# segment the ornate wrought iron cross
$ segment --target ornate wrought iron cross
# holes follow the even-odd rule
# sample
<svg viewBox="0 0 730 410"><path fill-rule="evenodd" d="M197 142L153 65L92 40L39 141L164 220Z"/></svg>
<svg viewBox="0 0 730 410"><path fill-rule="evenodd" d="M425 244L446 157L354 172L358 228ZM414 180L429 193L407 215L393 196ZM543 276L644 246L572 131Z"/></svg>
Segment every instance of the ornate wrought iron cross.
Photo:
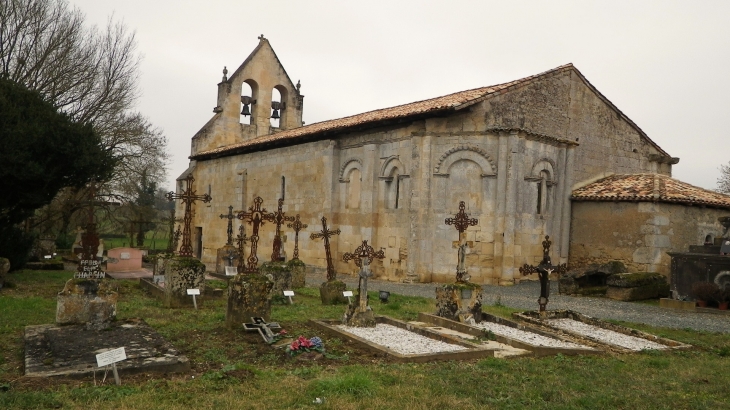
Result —
<svg viewBox="0 0 730 410"><path fill-rule="evenodd" d="M256 273L258 270L257 246L259 238L259 227L264 224L265 221L272 221L272 214L267 214L265 208L260 208L264 200L260 197L256 197L254 200L254 205L250 206L248 212L241 212L237 214L238 219L245 221L252 225L252 234L250 238L251 246L250 254L247 260L247 264L241 273Z"/></svg>
<svg viewBox="0 0 730 410"><path fill-rule="evenodd" d="M360 269L359 277L359 305L362 312L367 308L367 279L372 276L372 272L369 267L371 261L375 258L384 259L385 255L382 249L376 252L372 246L368 245L367 240L363 240L362 244L356 248L353 253L345 253L343 256L343 261L348 262L352 259Z"/></svg>
<svg viewBox="0 0 730 410"><path fill-rule="evenodd" d="M177 244L177 240L179 240L179 235L176 237L177 232L175 232L175 222L182 222L183 220L179 218L175 218L175 209L170 209L170 217L164 220L169 224L168 245L166 252L172 254L176 248ZM178 225L178 231L181 235L180 229Z"/></svg>
<svg viewBox="0 0 730 410"><path fill-rule="evenodd" d="M239 260L238 261L238 273L243 272L245 265L245 258L244 253L245 247L245 243L248 242L248 238L245 232L245 225L241 224L239 227L239 233L236 238L236 242L238 247Z"/></svg>
<svg viewBox="0 0 730 410"><path fill-rule="evenodd" d="M332 230L327 229L327 219L323 216L321 220L323 227L321 231L317 233L312 233L309 238L313 240L316 239L323 238L326 253L327 267L327 281L330 282L336 280L336 275L332 261L329 239L332 236L340 234L340 229Z"/></svg>
<svg viewBox="0 0 730 410"><path fill-rule="evenodd" d="M541 285L541 293L538 302L540 312L544 312L549 299L550 287L549 276L552 272L565 273L567 270L567 264L552 265L549 253L552 242L549 240L549 236L545 235L545 239L542 243L543 249L543 258L541 262L538 266L532 266L525 263L519 270L523 275L527 275L538 272L538 274Z"/></svg>
<svg viewBox="0 0 730 410"><path fill-rule="evenodd" d="M292 228L295 232L295 243L293 256L292 260L297 259L298 261L299 257L298 238L299 232L303 229L307 228L308 226L307 224L303 224L300 220L300 215L298 214L294 217L294 222L287 224L287 227Z"/></svg>
<svg viewBox="0 0 730 410"><path fill-rule="evenodd" d="M465 211L465 201L459 201L459 211L454 218L446 218L444 222L448 225L454 225L459 233L459 246L456 279L456 283L463 283L468 281L468 276L466 272L464 260L466 252L466 244L462 237L465 230L470 226L474 226L478 224L478 219L473 218L469 218Z"/></svg>
<svg viewBox="0 0 730 410"><path fill-rule="evenodd" d="M191 173L186 179L186 187L180 195L172 191L168 192L165 196L168 201L172 201L180 198L185 205L184 221L182 237L182 244L179 251L179 256L189 257L193 257L193 252L191 240L192 206L196 200L202 200L205 204L211 201L212 197L206 193L198 196L193 188L194 179Z"/></svg>
<svg viewBox="0 0 730 410"><path fill-rule="evenodd" d="M177 229L174 234L173 243L173 245L171 253L173 253L176 248L177 250L180 241L181 235L182 237L181 225L178 224Z"/></svg>
<svg viewBox="0 0 730 410"><path fill-rule="evenodd" d="M226 216L226 214L221 214L219 218L224 219L224 218L228 219L227 232L227 241L226 245L231 246L233 243L233 228L232 221L237 218L236 217L236 213L235 215L233 211L233 207L232 205L227 208L229 208L229 212Z"/></svg>
<svg viewBox="0 0 730 410"><path fill-rule="evenodd" d="M279 198L277 211L268 215L271 221L276 224L276 228L273 245L273 251L271 257L271 261L276 261L281 259L281 250L282 246L281 235L281 227L285 222L289 222L294 221L294 217L286 216L282 209L284 200L283 198Z"/></svg>

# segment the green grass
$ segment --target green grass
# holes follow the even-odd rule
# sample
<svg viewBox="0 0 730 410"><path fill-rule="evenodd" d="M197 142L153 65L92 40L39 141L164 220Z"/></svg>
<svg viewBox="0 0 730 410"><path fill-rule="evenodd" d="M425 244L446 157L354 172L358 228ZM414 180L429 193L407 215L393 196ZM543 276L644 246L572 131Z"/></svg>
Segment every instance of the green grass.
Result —
<svg viewBox="0 0 730 410"><path fill-rule="evenodd" d="M340 318L344 306L321 306L318 289L297 289L293 305L277 304L272 307L272 319L280 322L291 335L322 336L326 345L328 356L320 361L300 362L262 344L257 336L224 327L226 299L207 300L200 310L163 308L160 302L145 295L134 281L120 281L119 318L142 317L192 361L192 373L181 375L142 375L122 378L123 385L118 387L108 382L95 387L92 380L62 381L28 380L22 376L22 332L25 325L51 323L55 316L55 296L72 273L25 271L7 275L13 286L0 292L0 408L17 409L56 408L133 409L237 409L241 408L274 409L308 408L327 409L424 409L432 408L477 409L537 409L630 408L644 409L725 408L730 400L730 335L679 329L656 328L628 323L621 324L697 346L694 350L674 352L649 352L595 356L559 356L505 360L497 359L418 364L398 364L370 354L345 341L320 334L306 323L311 318ZM434 300L391 294L389 303L381 305L373 291L370 296L375 313L407 320L416 319L418 312L434 312ZM507 318L515 310L504 306L484 306L484 311ZM323 405L311 403L317 397L324 399Z"/></svg>
<svg viewBox="0 0 730 410"><path fill-rule="evenodd" d="M168 245L168 239L165 237L160 237L152 238L152 232L148 232L145 238L145 245L148 249L165 250ZM130 244L130 240L128 236L124 238L110 238L104 239L104 245L106 250L118 247L128 247ZM135 237L135 246L136 244L136 235Z"/></svg>

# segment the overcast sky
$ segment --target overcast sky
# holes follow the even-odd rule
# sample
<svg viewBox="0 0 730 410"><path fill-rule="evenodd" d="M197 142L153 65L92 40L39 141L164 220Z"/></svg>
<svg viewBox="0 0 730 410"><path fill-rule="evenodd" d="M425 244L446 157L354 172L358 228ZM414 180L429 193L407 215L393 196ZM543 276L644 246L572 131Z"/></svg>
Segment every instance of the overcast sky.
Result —
<svg viewBox="0 0 730 410"><path fill-rule="evenodd" d="M238 0L69 0L86 14L89 23L104 26L111 15L135 31L139 51L143 55L140 84L142 93L137 109L163 130L170 142L171 161L166 189L172 189L174 178L187 168L191 137L211 118L224 65L232 73L258 44L257 36L265 34L293 81L301 80L304 103L304 120L307 124L521 78L572 62L596 87L670 155L680 157L672 176L703 188L715 189L720 165L730 162L730 140L726 125L730 111L730 1L502 1L375 1L292 1L258 2Z"/></svg>

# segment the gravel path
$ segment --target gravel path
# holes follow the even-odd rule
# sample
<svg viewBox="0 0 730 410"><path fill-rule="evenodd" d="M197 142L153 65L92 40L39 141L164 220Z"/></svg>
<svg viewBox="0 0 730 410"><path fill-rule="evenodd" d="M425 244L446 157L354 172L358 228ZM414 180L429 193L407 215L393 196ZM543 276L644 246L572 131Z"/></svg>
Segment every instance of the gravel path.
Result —
<svg viewBox="0 0 730 410"><path fill-rule="evenodd" d="M688 312L663 308L646 304L617 301L605 298L563 296L557 294L558 284L554 280L551 284L551 294L548 309L555 310L572 310L595 318L619 320L656 326L682 329L687 328L704 331L730 333L730 315ZM483 305L492 305L498 302L511 308L529 310L535 310L541 286L535 280L512 286L500 286L484 285ZM396 294L435 298L435 288L441 284L426 283L407 284L377 280L369 280L369 290L374 291L384 290ZM319 287L324 280L324 275L307 275L307 286ZM338 278L346 283L349 288L357 288L357 277L339 274Z"/></svg>

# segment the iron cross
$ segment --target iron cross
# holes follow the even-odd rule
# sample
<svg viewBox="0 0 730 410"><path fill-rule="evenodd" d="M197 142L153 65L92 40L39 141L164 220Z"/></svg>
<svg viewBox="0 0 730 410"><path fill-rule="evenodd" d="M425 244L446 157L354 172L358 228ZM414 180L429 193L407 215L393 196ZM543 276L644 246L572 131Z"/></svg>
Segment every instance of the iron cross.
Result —
<svg viewBox="0 0 730 410"><path fill-rule="evenodd" d="M179 255L185 257L193 257L193 252L191 238L192 207L195 201L201 200L205 203L211 202L212 198L209 194L197 195L193 188L194 177L190 174L186 179L186 187L180 195L172 191L168 192L165 196L168 201L172 201L180 198L185 205L184 222L182 236L182 244L179 251Z"/></svg>
<svg viewBox="0 0 730 410"><path fill-rule="evenodd" d="M336 280L336 275L334 267L332 261L329 238L332 236L340 234L340 229L332 230L328 230L327 225L327 219L323 216L321 220L323 227L321 231L317 233L313 233L309 236L311 240L322 238L324 239L324 244L326 253L327 267L327 281L330 282Z"/></svg>
<svg viewBox="0 0 730 410"><path fill-rule="evenodd" d="M459 211L454 218L446 218L444 222L448 225L454 225L459 233L459 240L460 244L458 253L458 257L456 279L456 283L464 283L468 281L468 276L465 267L464 262L466 250L466 244L461 242L463 241L462 234L469 226L474 226L478 224L478 220L474 218L469 218L465 211L465 201L459 201Z"/></svg>
<svg viewBox="0 0 730 410"><path fill-rule="evenodd" d="M248 240L245 230L245 225L241 224L239 227L239 233L236 238L236 242L238 246L239 259L238 264L238 273L242 272L245 266L244 261L245 261L244 252L245 248L245 244Z"/></svg>
<svg viewBox="0 0 730 410"><path fill-rule="evenodd" d="M353 253L345 253L343 256L343 261L347 262L353 260L357 266L361 268L359 275L359 302L360 308L363 312L367 307L367 280L372 274L368 264L375 258L384 259L385 255L382 249L376 252L372 246L368 245L367 240L364 240L361 245L357 247Z"/></svg>
<svg viewBox="0 0 730 410"><path fill-rule="evenodd" d="M541 292L539 300L538 298L539 310L541 312L545 312L547 304L549 300L549 295L550 291L549 286L549 275L553 272L564 273L568 270L566 264L552 265L549 253L552 242L549 240L549 236L545 235L545 239L542 243L543 249L543 258L541 262L538 266L533 266L525 264L518 270L524 275L528 275L534 273L538 273L541 286Z"/></svg>
<svg viewBox="0 0 730 410"><path fill-rule="evenodd" d="M226 216L226 214L221 214L220 216L221 220L225 218L228 219L227 232L227 241L226 245L231 246L233 242L233 228L232 221L237 218L233 211L233 207L232 205L227 208L229 208L229 212Z"/></svg>
<svg viewBox="0 0 730 410"><path fill-rule="evenodd" d="M293 223L287 224L287 227L292 228L295 232L295 243L293 256L292 260L299 259L298 238L299 232L303 229L307 228L308 226L307 224L303 224L300 220L300 216L298 213L295 218Z"/></svg>
<svg viewBox="0 0 730 410"><path fill-rule="evenodd" d="M166 219L169 225L168 242L168 246L166 252L172 254L176 248L176 243L177 243L175 239L176 235L175 228L175 222L182 222L182 219L178 218L175 218L175 209L170 209L170 217ZM178 238L179 241L179 235Z"/></svg>
<svg viewBox="0 0 730 410"><path fill-rule="evenodd" d="M294 221L294 217L286 216L282 209L284 200L283 198L279 198L277 212L272 213L267 215L270 221L276 224L276 228L273 245L273 251L271 257L271 262L275 261L280 260L281 250L282 246L281 235L281 227L285 222L289 222Z"/></svg>
<svg viewBox="0 0 730 410"><path fill-rule="evenodd" d="M82 252L79 256L79 261L77 271L74 275L75 278L84 278L101 279L105 277L105 273L101 268L100 262L97 258L99 239L94 218L95 214L94 205L94 199L96 196L96 182L92 180L89 187L88 196L88 219L85 232L82 236Z"/></svg>
<svg viewBox="0 0 730 410"><path fill-rule="evenodd" d="M250 238L251 246L250 254L247 260L247 266L241 271L247 273L254 273L258 271L258 267L257 246L259 238L259 227L264 224L265 221L272 221L272 214L267 214L265 208L261 208L263 200L260 196L253 199L255 204L249 207L249 212L241 212L237 214L238 219L245 221L252 225L252 234Z"/></svg>

